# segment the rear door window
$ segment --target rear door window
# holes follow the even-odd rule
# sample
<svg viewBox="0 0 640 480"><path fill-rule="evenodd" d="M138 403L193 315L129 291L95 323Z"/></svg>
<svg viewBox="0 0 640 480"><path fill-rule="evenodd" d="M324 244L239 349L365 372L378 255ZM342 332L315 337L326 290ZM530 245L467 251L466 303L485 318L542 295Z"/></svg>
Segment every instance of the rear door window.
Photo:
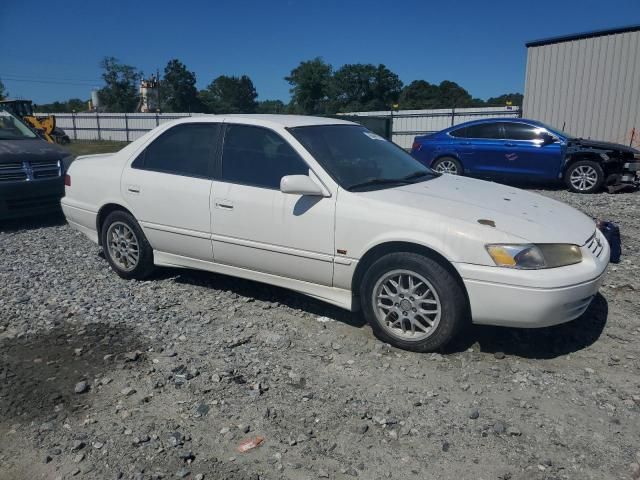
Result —
<svg viewBox="0 0 640 480"><path fill-rule="evenodd" d="M502 139L503 135L499 123L495 122L496 123L485 123L467 126L465 138L488 139Z"/></svg>
<svg viewBox="0 0 640 480"><path fill-rule="evenodd" d="M219 137L220 125L216 123L195 123L179 125L171 128L151 143L145 150L132 164L133 168L149 170L187 176L210 178L213 172L213 154Z"/></svg>

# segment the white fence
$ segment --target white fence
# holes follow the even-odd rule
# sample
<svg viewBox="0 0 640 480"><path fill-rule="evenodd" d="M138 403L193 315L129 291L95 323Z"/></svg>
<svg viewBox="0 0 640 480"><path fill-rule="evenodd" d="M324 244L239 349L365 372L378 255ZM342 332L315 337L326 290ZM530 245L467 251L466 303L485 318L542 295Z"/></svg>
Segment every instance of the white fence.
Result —
<svg viewBox="0 0 640 480"><path fill-rule="evenodd" d="M95 140L134 141L148 131L165 122L184 117L192 116L188 113L96 113L55 113L56 125L64 130L71 140ZM35 115L48 115L45 113L38 113Z"/></svg>
<svg viewBox="0 0 640 480"><path fill-rule="evenodd" d="M368 112L351 112L344 115L363 116L371 116L392 118L391 132L393 142L406 149L410 148L415 136L436 132L454 125L477 119L504 117L521 117L520 107L504 107L458 108L419 110L380 111Z"/></svg>
<svg viewBox="0 0 640 480"><path fill-rule="evenodd" d="M71 140L98 140L133 141L148 131L165 122L193 115L189 113L78 113L55 113L56 124L65 131ZM479 108L442 109L359 112L347 113L343 115L380 117L392 119L391 125L392 139L395 143L404 148L410 148L415 136L438 131L467 121L484 118L507 117L519 117L521 113L519 107L485 107ZM36 115L46 115L46 113L39 113Z"/></svg>

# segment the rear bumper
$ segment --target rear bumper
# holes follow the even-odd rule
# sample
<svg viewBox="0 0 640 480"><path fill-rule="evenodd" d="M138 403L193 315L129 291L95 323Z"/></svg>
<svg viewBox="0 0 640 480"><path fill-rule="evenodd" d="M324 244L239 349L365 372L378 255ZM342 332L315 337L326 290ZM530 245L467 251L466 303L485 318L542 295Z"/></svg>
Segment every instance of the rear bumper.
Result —
<svg viewBox="0 0 640 480"><path fill-rule="evenodd" d="M0 183L0 219L4 219L43 214L60 211L60 200L64 194L64 181L62 177L51 178L53 179Z"/></svg>

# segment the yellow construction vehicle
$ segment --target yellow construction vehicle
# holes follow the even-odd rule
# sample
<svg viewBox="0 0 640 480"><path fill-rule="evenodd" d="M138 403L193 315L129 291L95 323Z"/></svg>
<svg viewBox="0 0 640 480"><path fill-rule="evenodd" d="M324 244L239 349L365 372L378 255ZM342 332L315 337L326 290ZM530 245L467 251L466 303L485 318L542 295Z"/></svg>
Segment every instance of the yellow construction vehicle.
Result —
<svg viewBox="0 0 640 480"><path fill-rule="evenodd" d="M0 109L4 109L17 117L22 119L26 124L36 131L46 140L51 143L65 144L70 143L70 139L62 129L56 127L55 116L51 115L45 116L35 116L33 110L33 103L29 100L2 100L0 103Z"/></svg>

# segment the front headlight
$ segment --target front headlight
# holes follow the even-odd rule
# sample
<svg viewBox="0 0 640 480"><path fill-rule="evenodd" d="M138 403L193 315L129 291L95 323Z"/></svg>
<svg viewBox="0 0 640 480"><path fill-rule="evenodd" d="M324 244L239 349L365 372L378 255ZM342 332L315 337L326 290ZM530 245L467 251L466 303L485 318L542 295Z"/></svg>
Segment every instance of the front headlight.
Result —
<svg viewBox="0 0 640 480"><path fill-rule="evenodd" d="M576 245L566 244L488 244L485 248L497 266L521 269L539 269L560 267L578 263L582 260L582 256L580 248Z"/></svg>

